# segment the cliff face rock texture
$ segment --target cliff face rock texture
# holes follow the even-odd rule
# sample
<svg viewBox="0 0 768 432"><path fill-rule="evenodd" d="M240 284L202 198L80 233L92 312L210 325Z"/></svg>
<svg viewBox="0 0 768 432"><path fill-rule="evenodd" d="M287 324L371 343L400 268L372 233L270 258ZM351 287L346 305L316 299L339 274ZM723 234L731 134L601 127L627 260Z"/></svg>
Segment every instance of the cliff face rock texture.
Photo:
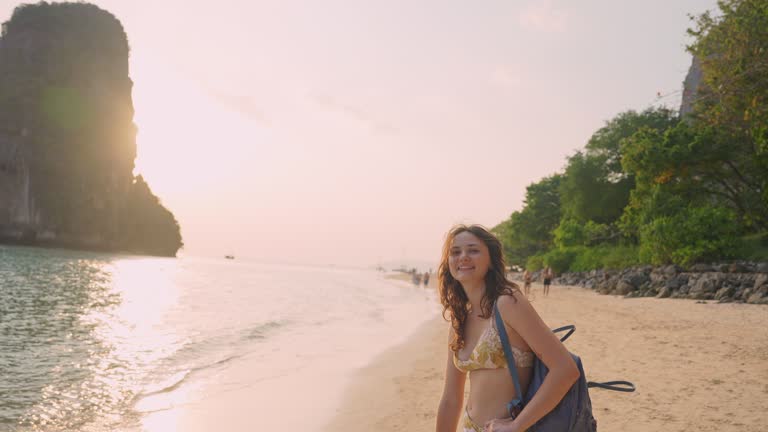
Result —
<svg viewBox="0 0 768 432"><path fill-rule="evenodd" d="M703 79L703 74L701 66L701 62L698 57L694 56L683 84L683 89L682 100L679 114L683 116L692 112L694 107L694 102L697 96L698 91Z"/></svg>
<svg viewBox="0 0 768 432"><path fill-rule="evenodd" d="M110 13L90 4L82 3L42 3L18 6L9 21L3 24L0 40L0 241L174 256L182 244L178 224L172 214L162 206L142 178L133 175L136 152L136 128L133 122L132 84L129 74L127 37L119 21Z"/></svg>

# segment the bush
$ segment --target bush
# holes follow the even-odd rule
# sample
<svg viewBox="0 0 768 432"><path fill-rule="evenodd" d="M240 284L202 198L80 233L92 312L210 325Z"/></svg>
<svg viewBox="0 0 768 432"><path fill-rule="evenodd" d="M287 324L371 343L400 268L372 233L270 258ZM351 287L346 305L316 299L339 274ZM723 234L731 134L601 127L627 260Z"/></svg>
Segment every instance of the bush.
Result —
<svg viewBox="0 0 768 432"><path fill-rule="evenodd" d="M571 247L596 245L608 241L615 236L616 228L606 224L602 224L591 221L583 223L571 218L564 218L553 232L554 237L554 241L558 248L563 249Z"/></svg>
<svg viewBox="0 0 768 432"><path fill-rule="evenodd" d="M568 270L577 272L588 271L601 268L603 267L603 260L607 253L608 248L604 247L597 247L593 248L585 247L581 247L577 248L574 248L575 255Z"/></svg>
<svg viewBox="0 0 768 432"><path fill-rule="evenodd" d="M612 269L621 269L638 265L644 262L640 259L639 248L636 246L616 246L608 248L608 252L603 260L603 268Z"/></svg>
<svg viewBox="0 0 768 432"><path fill-rule="evenodd" d="M568 249L573 253L573 258L568 269L569 271L580 272L588 271L598 269L620 269L640 264L637 247L625 246L616 246L604 245L595 247L576 247Z"/></svg>
<svg viewBox="0 0 768 432"><path fill-rule="evenodd" d="M585 245L594 245L603 242L612 237L612 233L616 230L607 224L601 224L593 221L589 221L584 225Z"/></svg>
<svg viewBox="0 0 768 432"><path fill-rule="evenodd" d="M622 246L602 245L595 247L577 246L553 249L545 253L532 256L528 258L526 268L530 271L537 271L546 266L552 267L554 271L560 273L568 271L582 272L600 269L622 269L640 264L638 248L634 246Z"/></svg>
<svg viewBox="0 0 768 432"><path fill-rule="evenodd" d="M571 218L563 218L557 228L553 231L555 244L560 248L564 248L572 246L578 246L583 245L586 240L586 235L583 224Z"/></svg>
<svg viewBox="0 0 768 432"><path fill-rule="evenodd" d="M640 260L655 264L673 263L686 266L698 261L719 259L735 257L739 248L739 226L735 220L735 216L729 209L713 207L689 207L674 215L656 218L640 229Z"/></svg>
<svg viewBox="0 0 768 432"><path fill-rule="evenodd" d="M544 264L552 268L553 272L560 273L568 271L573 261L577 254L577 248L559 248L548 251L543 257Z"/></svg>
<svg viewBox="0 0 768 432"><path fill-rule="evenodd" d="M531 272L541 270L544 266L544 260L543 255L539 254L528 257L526 263L526 269Z"/></svg>
<svg viewBox="0 0 768 432"><path fill-rule="evenodd" d="M768 232L762 232L764 233L755 234L743 237L741 242L740 249L737 253L737 257L743 259L753 261L768 261Z"/></svg>

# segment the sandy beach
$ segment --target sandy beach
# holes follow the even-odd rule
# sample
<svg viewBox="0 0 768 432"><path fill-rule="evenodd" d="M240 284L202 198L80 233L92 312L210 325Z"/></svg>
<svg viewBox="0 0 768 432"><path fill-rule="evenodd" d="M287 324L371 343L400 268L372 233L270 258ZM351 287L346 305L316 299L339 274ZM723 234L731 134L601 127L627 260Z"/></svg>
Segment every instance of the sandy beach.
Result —
<svg viewBox="0 0 768 432"><path fill-rule="evenodd" d="M602 295L583 288L554 286L548 298L541 297L541 285L533 284L532 302L545 321L553 328L565 324L575 324L578 330L565 344L581 357L589 381L624 379L634 382L638 389L634 394L592 389L590 393L600 431L766 431L768 427L765 411L768 398L768 307L758 305L701 303L690 300L643 298L631 299ZM448 323L438 317L424 324L404 343L385 352L364 368L356 372L333 421L326 427L326 431L433 431L437 406L442 390L445 363Z"/></svg>

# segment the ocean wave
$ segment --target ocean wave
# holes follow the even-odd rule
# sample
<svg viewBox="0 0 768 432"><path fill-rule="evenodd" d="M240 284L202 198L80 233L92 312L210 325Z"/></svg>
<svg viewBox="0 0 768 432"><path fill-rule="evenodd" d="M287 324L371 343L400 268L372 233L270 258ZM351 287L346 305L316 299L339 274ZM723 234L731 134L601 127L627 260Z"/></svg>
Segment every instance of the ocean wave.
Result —
<svg viewBox="0 0 768 432"><path fill-rule="evenodd" d="M203 369L244 354L248 351L245 346L255 341L265 339L274 331L290 324L288 320L272 320L241 328L228 328L195 337L191 337L184 342L181 347L165 360L166 366L169 370L173 368L196 370ZM213 362L209 361L213 352L220 356L224 353L236 353L234 354L226 354L224 359L217 359ZM204 365L198 366L201 361Z"/></svg>
<svg viewBox="0 0 768 432"><path fill-rule="evenodd" d="M286 320L280 320L276 321L268 321L264 323L261 323L255 326L243 329L242 331L242 339L247 340L254 340L265 339L269 333L275 330L288 325L290 323Z"/></svg>
<svg viewBox="0 0 768 432"><path fill-rule="evenodd" d="M241 353L236 355L231 355L200 366L196 367L191 370L191 373L198 372L206 369L213 368L223 365L243 356Z"/></svg>
<svg viewBox="0 0 768 432"><path fill-rule="evenodd" d="M162 393L168 393L173 391L180 387L186 380L192 372L191 368L173 374L164 380L153 384L143 390L139 396L142 397L150 396Z"/></svg>
<svg viewBox="0 0 768 432"><path fill-rule="evenodd" d="M231 355L191 368L182 370L175 373L161 381L153 383L143 389L138 397L142 398L159 394L173 392L189 380L193 375L205 370L218 367L228 363L242 356L243 355Z"/></svg>

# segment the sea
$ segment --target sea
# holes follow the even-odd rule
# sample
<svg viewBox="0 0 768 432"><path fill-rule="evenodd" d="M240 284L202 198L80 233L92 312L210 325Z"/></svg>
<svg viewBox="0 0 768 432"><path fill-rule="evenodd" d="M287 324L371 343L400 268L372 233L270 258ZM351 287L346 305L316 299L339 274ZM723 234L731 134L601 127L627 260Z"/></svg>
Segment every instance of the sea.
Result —
<svg viewBox="0 0 768 432"><path fill-rule="evenodd" d="M434 291L390 278L376 270L272 264L238 259L184 257L166 258L131 256L0 245L0 431L183 431L322 430L343 403L345 388L378 354L406 340L421 324L441 313Z"/></svg>

